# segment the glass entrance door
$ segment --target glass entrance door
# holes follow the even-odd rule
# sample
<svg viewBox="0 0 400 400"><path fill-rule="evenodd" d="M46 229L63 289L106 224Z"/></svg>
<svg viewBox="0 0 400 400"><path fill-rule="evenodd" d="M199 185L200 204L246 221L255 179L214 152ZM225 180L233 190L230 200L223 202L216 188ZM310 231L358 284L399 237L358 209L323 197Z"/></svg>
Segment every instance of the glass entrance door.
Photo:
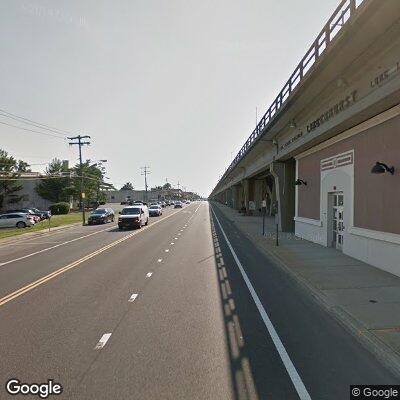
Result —
<svg viewBox="0 0 400 400"><path fill-rule="evenodd" d="M332 193L333 197L333 215L332 213L333 219L333 247L338 248L336 249L342 250L343 246L344 216L344 199L343 192Z"/></svg>

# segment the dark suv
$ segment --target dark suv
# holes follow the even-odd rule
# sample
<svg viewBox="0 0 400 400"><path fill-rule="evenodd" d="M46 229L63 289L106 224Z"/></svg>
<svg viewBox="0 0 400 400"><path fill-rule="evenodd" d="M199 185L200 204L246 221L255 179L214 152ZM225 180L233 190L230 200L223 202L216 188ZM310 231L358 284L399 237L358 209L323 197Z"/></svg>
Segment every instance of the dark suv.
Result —
<svg viewBox="0 0 400 400"><path fill-rule="evenodd" d="M89 225L100 223L114 222L115 215L113 210L110 208L99 208L95 210L89 215L88 222Z"/></svg>

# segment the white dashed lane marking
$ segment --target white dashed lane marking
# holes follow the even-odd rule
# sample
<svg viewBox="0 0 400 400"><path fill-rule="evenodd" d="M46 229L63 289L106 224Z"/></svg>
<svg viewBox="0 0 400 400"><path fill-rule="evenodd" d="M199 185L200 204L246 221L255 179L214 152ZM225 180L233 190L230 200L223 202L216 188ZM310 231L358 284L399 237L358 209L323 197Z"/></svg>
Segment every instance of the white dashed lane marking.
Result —
<svg viewBox="0 0 400 400"><path fill-rule="evenodd" d="M95 347L96 350L102 349L106 344L110 338L112 334L113 333L107 333L103 335L100 340Z"/></svg>
<svg viewBox="0 0 400 400"><path fill-rule="evenodd" d="M138 296L138 294L132 294L128 301L130 302L134 302L135 300Z"/></svg>
<svg viewBox="0 0 400 400"><path fill-rule="evenodd" d="M174 242L171 242L170 245L174 245Z"/></svg>
<svg viewBox="0 0 400 400"><path fill-rule="evenodd" d="M165 252L169 252L169 249L165 249Z"/></svg>
<svg viewBox="0 0 400 400"><path fill-rule="evenodd" d="M150 272L146 274L146 277L149 278L152 276L152 272Z"/></svg>
<svg viewBox="0 0 400 400"><path fill-rule="evenodd" d="M160 264L162 261L161 257L160 259L157 260Z"/></svg>

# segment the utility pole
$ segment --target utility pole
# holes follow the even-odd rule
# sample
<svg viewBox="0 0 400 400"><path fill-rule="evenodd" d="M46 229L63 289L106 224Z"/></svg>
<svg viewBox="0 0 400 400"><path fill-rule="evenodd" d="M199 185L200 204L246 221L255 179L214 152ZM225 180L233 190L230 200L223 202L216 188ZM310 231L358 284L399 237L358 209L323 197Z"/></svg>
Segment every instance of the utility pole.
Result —
<svg viewBox="0 0 400 400"><path fill-rule="evenodd" d="M147 179L147 175L150 174L149 167L147 166L143 166L145 167L141 167L142 172L141 175L144 175L145 187L145 200L147 203L148 199L148 190Z"/></svg>
<svg viewBox="0 0 400 400"><path fill-rule="evenodd" d="M71 141L69 144L70 146L74 145L78 145L79 151L80 174L81 175L80 186L80 199L82 215L82 222L84 226L86 222L85 215L85 209L84 198L85 200L84 185L83 167L82 158L82 151L81 149L83 145L90 145L90 141L82 141L82 139L90 139L90 135L89 137L88 135L84 136L79 135L75 137L69 137L67 138Z"/></svg>

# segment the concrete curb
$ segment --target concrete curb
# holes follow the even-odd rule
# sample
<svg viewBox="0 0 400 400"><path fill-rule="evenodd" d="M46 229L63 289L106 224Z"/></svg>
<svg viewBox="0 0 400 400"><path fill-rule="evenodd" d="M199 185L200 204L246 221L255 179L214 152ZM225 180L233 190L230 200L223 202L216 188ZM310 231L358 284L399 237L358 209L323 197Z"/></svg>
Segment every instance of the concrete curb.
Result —
<svg viewBox="0 0 400 400"><path fill-rule="evenodd" d="M324 295L302 277L297 274L289 267L281 256L271 249L266 248L258 243L253 237L238 226L235 222L231 220L224 214L240 231L243 234L262 252L274 260L276 265L280 268L298 284L301 288L309 293L325 311L329 312L342 326L358 340L360 344L368 350L384 365L394 374L400 377L400 356L396 353L384 342L368 329L359 321L355 319L339 306L336 306ZM216 205L222 213L224 211Z"/></svg>
<svg viewBox="0 0 400 400"><path fill-rule="evenodd" d="M2 244L6 244L14 242L19 242L30 238L34 238L40 236L50 235L54 232L59 231L66 230L82 224L81 222L77 222L79 223L74 223L57 227L51 228L50 232L49 233L48 228L44 228L43 230L32 232L28 232L23 234L0 239L0 245Z"/></svg>

